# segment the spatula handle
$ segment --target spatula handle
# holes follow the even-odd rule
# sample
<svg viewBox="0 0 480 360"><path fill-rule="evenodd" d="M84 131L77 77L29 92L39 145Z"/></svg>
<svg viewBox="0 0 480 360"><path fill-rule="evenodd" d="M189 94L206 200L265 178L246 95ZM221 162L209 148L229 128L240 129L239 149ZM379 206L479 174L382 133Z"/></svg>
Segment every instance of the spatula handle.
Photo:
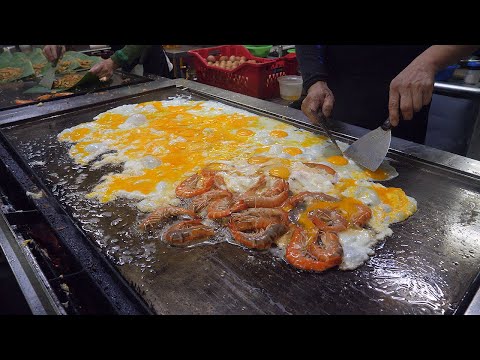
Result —
<svg viewBox="0 0 480 360"><path fill-rule="evenodd" d="M382 129L386 131L391 129L392 127L392 125L389 118L387 118L387 119L381 126Z"/></svg>

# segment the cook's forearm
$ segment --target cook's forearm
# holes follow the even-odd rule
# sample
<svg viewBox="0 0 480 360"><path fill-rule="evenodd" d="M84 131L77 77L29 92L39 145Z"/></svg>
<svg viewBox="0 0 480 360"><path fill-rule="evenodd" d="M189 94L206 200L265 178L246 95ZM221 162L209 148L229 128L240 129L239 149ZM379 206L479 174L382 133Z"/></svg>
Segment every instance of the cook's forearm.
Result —
<svg viewBox="0 0 480 360"><path fill-rule="evenodd" d="M304 89L307 90L315 83L319 81L327 81L327 73L324 55L324 48L320 45L295 45L297 58L302 76Z"/></svg>
<svg viewBox="0 0 480 360"><path fill-rule="evenodd" d="M426 50L413 61L422 63L432 67L435 72L437 72L447 67L448 66L456 63L463 58L471 54L480 47L480 45L433 45Z"/></svg>
<svg viewBox="0 0 480 360"><path fill-rule="evenodd" d="M150 45L126 45L121 49L115 52L111 57L112 61L116 64L121 66L129 65L142 56L144 50L152 46Z"/></svg>

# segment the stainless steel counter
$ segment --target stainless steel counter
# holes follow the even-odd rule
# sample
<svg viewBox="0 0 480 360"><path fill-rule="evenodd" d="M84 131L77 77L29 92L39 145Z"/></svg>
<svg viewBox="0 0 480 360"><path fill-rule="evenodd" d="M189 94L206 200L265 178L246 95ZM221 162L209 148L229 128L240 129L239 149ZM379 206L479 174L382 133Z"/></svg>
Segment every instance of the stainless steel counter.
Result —
<svg viewBox="0 0 480 360"><path fill-rule="evenodd" d="M438 94L443 95L465 98L480 99L480 84L474 85L470 85L460 82L448 81L450 82L437 81L434 85L434 92Z"/></svg>

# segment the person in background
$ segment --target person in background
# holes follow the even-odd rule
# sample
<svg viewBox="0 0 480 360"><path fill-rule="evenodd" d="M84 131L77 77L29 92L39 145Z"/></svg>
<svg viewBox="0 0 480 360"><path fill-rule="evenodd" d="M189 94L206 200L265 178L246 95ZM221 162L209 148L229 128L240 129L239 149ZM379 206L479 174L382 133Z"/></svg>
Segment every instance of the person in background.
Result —
<svg viewBox="0 0 480 360"><path fill-rule="evenodd" d="M112 45L111 47L114 53L109 59L105 59L94 66L89 70L100 78L104 78L109 79L115 70L121 67L124 71L129 72L138 64L142 64L145 74L152 74L168 78L172 78L172 73L173 66L166 55L162 45ZM45 55L50 62L63 55L67 48L62 45L59 50L57 45L46 45L43 50Z"/></svg>
<svg viewBox="0 0 480 360"><path fill-rule="evenodd" d="M378 128L388 117L393 126L391 135L419 143L424 143L426 134L429 108L433 92L435 73L471 54L480 47L479 45L426 45L402 46L398 45L382 46L359 45L355 46L341 45L337 46L309 45L296 45L296 52L305 90L307 95L302 104L301 109L311 122L315 122L312 112L322 111L325 116L344 122L370 129ZM399 124L400 119L407 120Z"/></svg>

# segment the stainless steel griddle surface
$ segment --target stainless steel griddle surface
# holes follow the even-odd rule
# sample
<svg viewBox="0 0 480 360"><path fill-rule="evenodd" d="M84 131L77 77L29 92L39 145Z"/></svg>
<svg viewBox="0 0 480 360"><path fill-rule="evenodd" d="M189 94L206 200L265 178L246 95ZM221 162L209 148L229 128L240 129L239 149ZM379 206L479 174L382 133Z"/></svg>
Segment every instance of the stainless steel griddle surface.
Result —
<svg viewBox="0 0 480 360"><path fill-rule="evenodd" d="M119 271L159 314L450 314L463 312L466 302L478 286L476 278L480 268L480 182L478 178L465 176L458 172L398 155L392 155L393 164L400 176L383 184L390 187L399 187L418 201L418 211L405 222L392 225L393 235L378 245L374 256L362 266L353 271L330 270L320 274L298 271L273 253L248 250L218 239L214 244L204 244L188 248L174 248L163 243L154 235L138 233L135 223L144 217L132 204L125 200L102 204L84 197L105 173L118 170L112 167L95 170L73 163L67 154L68 146L56 140L56 135L64 129L91 120L99 113L123 104L165 99L189 91L170 88L56 116L6 127L1 130L72 216L86 235L100 247L107 258L116 264ZM193 94L192 99L204 99Z"/></svg>

